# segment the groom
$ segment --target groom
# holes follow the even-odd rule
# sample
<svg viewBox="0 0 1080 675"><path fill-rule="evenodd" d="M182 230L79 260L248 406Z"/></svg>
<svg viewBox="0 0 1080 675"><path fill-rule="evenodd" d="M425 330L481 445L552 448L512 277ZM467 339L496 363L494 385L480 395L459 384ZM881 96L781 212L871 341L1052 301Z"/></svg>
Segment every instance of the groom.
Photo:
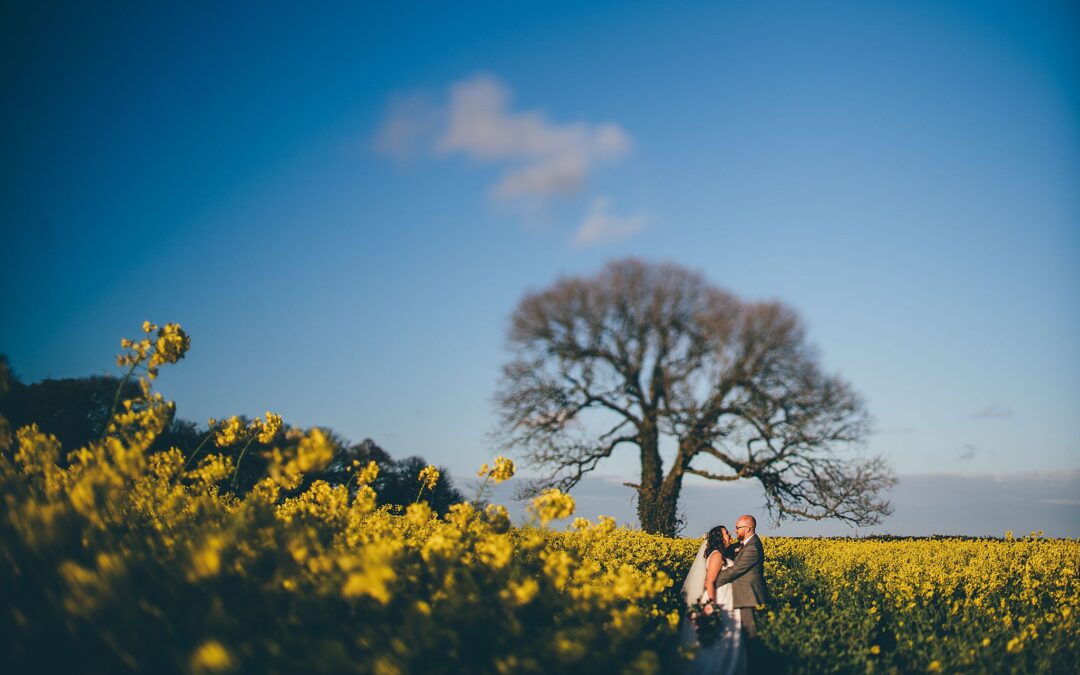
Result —
<svg viewBox="0 0 1080 675"><path fill-rule="evenodd" d="M731 566L720 571L715 583L717 587L730 582L732 586L733 607L739 609L743 632L751 643L755 641L756 631L754 606L763 605L769 600L763 572L764 556L762 544L756 534L756 521L752 515L742 515L736 522L735 532L742 545Z"/></svg>

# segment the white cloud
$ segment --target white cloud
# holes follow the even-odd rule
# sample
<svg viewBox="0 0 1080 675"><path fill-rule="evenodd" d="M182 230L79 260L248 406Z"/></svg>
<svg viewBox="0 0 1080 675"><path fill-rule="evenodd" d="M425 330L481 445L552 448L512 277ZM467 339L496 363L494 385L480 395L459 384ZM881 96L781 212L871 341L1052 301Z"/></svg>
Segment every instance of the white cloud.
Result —
<svg viewBox="0 0 1080 675"><path fill-rule="evenodd" d="M630 151L634 142L621 126L612 122L553 122L540 110L513 110L511 90L500 80L492 75L480 75L451 84L445 103L423 95L401 95L393 97L372 144L378 153L404 161L419 155L462 155L480 164L494 166L500 173L488 191L491 198L528 214L542 214L549 199L583 192L592 174L601 166L618 161ZM595 196L571 242L579 247L620 240L642 229L647 223L643 216L620 217L610 213L610 199Z"/></svg>
<svg viewBox="0 0 1080 675"><path fill-rule="evenodd" d="M648 223L646 216L640 214L627 217L620 217L610 212L611 200L607 197L601 196L593 199L585 218L573 237L573 245L579 248L595 244L612 242L624 239L643 229Z"/></svg>
<svg viewBox="0 0 1080 675"><path fill-rule="evenodd" d="M514 111L510 110L511 94L504 84L492 76L482 75L452 85L447 114L447 127L436 142L436 150L443 153L460 152L477 161L499 163L505 166L504 173L491 192L497 198L544 197L575 192L582 188L589 173L601 162L616 159L628 152L633 143L621 127L613 123L590 124L577 122L559 125L551 122L538 111Z"/></svg>
<svg viewBox="0 0 1080 675"><path fill-rule="evenodd" d="M557 194L571 193L579 191L585 182L588 166L577 157L565 156L530 164L520 168L507 171L492 191L492 195L501 199L508 199L532 196L545 197Z"/></svg>

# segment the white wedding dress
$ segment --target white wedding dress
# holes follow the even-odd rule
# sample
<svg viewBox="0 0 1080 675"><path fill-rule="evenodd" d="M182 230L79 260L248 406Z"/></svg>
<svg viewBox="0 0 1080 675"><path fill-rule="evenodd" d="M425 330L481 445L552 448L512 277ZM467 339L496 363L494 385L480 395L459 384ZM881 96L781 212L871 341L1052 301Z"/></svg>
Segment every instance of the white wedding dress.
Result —
<svg viewBox="0 0 1080 675"><path fill-rule="evenodd" d="M680 634L680 644L697 648L696 656L683 672L704 675L745 675L747 667L745 648L742 640L740 614L733 606L731 584L725 584L716 588L716 597L721 619L721 634L719 639L707 647L699 647L694 624L684 614ZM682 589L684 605L688 607L695 602L706 602L708 598L705 590L706 562L704 555L706 543L702 542ZM725 567L731 566L731 561L725 560Z"/></svg>

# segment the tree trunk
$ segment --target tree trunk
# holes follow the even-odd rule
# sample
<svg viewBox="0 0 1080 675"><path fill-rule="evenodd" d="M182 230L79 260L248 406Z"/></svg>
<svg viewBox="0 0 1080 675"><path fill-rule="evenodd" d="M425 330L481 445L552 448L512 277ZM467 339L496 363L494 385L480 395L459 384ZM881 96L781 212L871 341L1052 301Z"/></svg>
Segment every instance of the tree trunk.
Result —
<svg viewBox="0 0 1080 675"><path fill-rule="evenodd" d="M638 501L638 512L641 525L643 530L649 533L667 536L676 536L683 523L678 513L678 488L669 491L664 485L660 489L647 493L639 490Z"/></svg>
<svg viewBox="0 0 1080 675"><path fill-rule="evenodd" d="M680 443L680 451L676 456L674 465L665 479L661 482L657 473L657 485L647 493L643 490L639 491L638 513L641 526L646 532L668 536L676 536L685 524L677 511L683 476L691 454L685 443ZM657 453L658 465L659 467L659 454Z"/></svg>
<svg viewBox="0 0 1080 675"><path fill-rule="evenodd" d="M659 434L655 425L645 421L639 428L638 441L641 452L641 481L638 487L638 497L637 510L642 529L650 533L666 533L665 524L667 520L662 494L662 460L659 449Z"/></svg>

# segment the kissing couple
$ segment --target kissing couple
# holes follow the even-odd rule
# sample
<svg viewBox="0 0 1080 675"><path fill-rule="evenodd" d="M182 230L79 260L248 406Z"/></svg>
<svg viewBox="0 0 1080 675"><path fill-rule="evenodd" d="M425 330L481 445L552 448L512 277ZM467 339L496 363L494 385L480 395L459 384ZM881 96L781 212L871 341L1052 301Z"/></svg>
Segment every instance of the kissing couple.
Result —
<svg viewBox="0 0 1080 675"><path fill-rule="evenodd" d="M724 525L712 528L704 538L682 588L683 599L687 606L687 621L683 622L680 638L681 644L696 651L693 661L689 663L685 672L697 674L741 675L747 672L747 650L756 639L755 607L765 604L769 600L764 577L764 551L756 530L756 519L749 515L741 515L736 522L734 539Z"/></svg>

